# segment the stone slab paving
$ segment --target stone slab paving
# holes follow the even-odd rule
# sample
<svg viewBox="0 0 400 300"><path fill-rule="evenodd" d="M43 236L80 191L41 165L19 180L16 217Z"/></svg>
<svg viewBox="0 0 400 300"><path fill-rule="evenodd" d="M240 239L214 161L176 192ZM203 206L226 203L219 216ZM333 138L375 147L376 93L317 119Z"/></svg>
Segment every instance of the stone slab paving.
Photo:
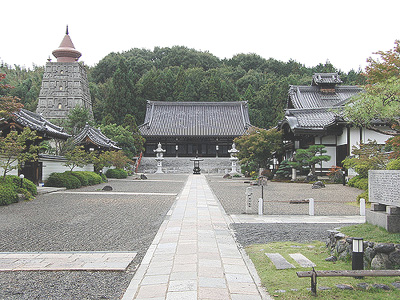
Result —
<svg viewBox="0 0 400 300"><path fill-rule="evenodd" d="M277 270L287 269L291 268L295 268L295 266L288 262L281 254L277 253L265 253L265 254L272 262L275 266Z"/></svg>
<svg viewBox="0 0 400 300"><path fill-rule="evenodd" d="M300 253L293 253L288 255L293 258L301 267L313 267L317 266L310 260L302 254Z"/></svg>
<svg viewBox="0 0 400 300"><path fill-rule="evenodd" d="M0 271L125 271L137 254L134 252L109 252L105 251L85 252L80 251L78 252L0 252Z"/></svg>
<svg viewBox="0 0 400 300"><path fill-rule="evenodd" d="M123 300L136 299L271 299L264 291L254 267L244 253L238 247L228 226L229 220L223 209L209 187L203 175L190 175L188 180L182 192L177 199L167 217L161 226L154 240L124 295Z"/></svg>

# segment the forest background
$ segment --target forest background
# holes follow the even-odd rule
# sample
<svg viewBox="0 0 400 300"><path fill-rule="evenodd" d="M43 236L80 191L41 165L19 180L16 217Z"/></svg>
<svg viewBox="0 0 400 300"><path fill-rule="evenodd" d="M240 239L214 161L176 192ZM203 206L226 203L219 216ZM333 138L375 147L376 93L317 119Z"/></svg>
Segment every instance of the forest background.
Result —
<svg viewBox="0 0 400 300"><path fill-rule="evenodd" d="M272 58L266 59L256 54L238 54L229 59L221 59L208 52L204 52L182 46L156 47L152 50L135 48L121 53L110 53L94 66L85 66L87 69L95 122L99 124L122 124L127 113L134 116L138 125L143 124L146 108L146 100L161 101L210 101L248 101L251 125L267 129L277 125L277 121L282 119L287 101L289 85L310 85L313 73L338 72L344 85L365 85L365 78L361 70L351 70L346 74L327 61L314 67L306 67L302 64L293 60L283 62ZM12 89L0 90L0 96L6 94L18 97L25 108L32 111L36 110L44 70L44 66L35 66L31 69L0 62L0 72L7 75L3 83L16 87Z"/></svg>

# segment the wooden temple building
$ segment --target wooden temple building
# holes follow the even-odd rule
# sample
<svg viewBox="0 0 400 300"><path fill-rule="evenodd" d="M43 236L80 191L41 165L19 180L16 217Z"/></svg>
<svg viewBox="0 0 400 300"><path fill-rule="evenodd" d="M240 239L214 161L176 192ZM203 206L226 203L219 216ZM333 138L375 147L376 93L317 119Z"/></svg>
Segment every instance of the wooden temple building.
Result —
<svg viewBox="0 0 400 300"><path fill-rule="evenodd" d="M64 131L64 128L55 125L39 114L23 109L21 109L13 114L10 118L0 120L0 131L2 136L5 137L13 130L20 132L26 127L28 127L32 130L36 131L37 138L34 143L37 145L44 140L55 139L66 140L71 136ZM37 184L42 180L42 173L43 163L39 161L32 162L25 162L21 171L22 174L28 179Z"/></svg>
<svg viewBox="0 0 400 300"><path fill-rule="evenodd" d="M233 139L245 134L251 125L249 118L247 102L172 102L148 101L144 124L138 127L142 135L146 139L144 156L154 156L154 151L161 142L162 148L166 150L164 156L185 157L193 157L197 155L201 157L229 157L228 150L232 148Z"/></svg>
<svg viewBox="0 0 400 300"><path fill-rule="evenodd" d="M342 117L340 112L342 107L346 104L349 99L362 91L361 87L353 86L345 86L341 85L342 81L337 73L317 73L313 75L311 86L290 86L288 96L287 106L284 119L279 122L278 127L284 131L284 142L286 151L285 158L290 159L295 151L300 148L306 148L310 145L319 144L326 146L327 154L331 156L331 160L322 164L321 168L326 170L332 166L342 166L342 161L352 153L352 146L364 141L375 140L382 145L390 136L378 133L369 129L356 127L352 126L349 122Z"/></svg>

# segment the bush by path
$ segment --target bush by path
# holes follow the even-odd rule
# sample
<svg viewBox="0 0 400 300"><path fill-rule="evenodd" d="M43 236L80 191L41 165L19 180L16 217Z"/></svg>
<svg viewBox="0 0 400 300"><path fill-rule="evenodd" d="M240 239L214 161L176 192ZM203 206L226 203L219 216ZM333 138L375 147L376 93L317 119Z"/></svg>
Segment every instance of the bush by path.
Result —
<svg viewBox="0 0 400 300"><path fill-rule="evenodd" d="M94 172L84 171L67 171L63 173L51 173L48 179L45 183L45 186L50 187L65 187L68 189L72 189L79 188L82 186L94 185L102 183L103 181L102 177Z"/></svg>

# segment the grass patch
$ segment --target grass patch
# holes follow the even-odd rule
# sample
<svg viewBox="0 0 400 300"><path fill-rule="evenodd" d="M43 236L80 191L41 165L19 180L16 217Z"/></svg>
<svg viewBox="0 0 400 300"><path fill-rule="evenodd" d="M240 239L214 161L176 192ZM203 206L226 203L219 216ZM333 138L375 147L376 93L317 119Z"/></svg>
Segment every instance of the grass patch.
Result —
<svg viewBox="0 0 400 300"><path fill-rule="evenodd" d="M324 242L314 242L305 244L290 242L275 242L273 243L252 245L245 248L247 253L254 263L263 285L266 288L270 295L277 299L400 299L400 290L393 289L389 291L371 288L364 290L356 287L358 283L367 283L371 285L381 283L385 284L391 287L391 282L400 281L400 277L366 277L363 279L356 279L349 277L329 277L317 279L317 287L330 287L330 290L317 290L317 297L311 297L310 284L310 278L297 278L296 271L308 271L312 268L302 268L288 255L291 253L301 253L316 264L315 270L351 270L351 261L346 262L340 261L334 263L325 261L329 254ZM280 253L285 259L296 267L295 269L277 270L265 253ZM336 284L347 284L353 286L354 290L348 291L336 289ZM285 290L285 293L275 292L280 290Z"/></svg>
<svg viewBox="0 0 400 300"><path fill-rule="evenodd" d="M360 224L349 226L343 227L339 230L344 234L351 237L362 237L366 241L371 241L381 243L389 243L400 244L400 233L389 233L382 227L366 223L364 224Z"/></svg>

